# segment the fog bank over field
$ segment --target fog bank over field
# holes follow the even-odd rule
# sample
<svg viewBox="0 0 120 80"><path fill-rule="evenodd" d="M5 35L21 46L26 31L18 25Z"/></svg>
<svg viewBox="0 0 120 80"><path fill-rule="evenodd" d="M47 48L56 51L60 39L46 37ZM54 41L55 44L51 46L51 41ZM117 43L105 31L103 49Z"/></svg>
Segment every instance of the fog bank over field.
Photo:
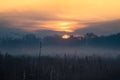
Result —
<svg viewBox="0 0 120 80"><path fill-rule="evenodd" d="M109 57L115 57L119 55L120 55L120 50L118 49L103 48L97 47L70 47L54 46L44 46L42 49L42 55L45 56L45 55L50 56L65 56L63 55L72 56L84 57L87 56L91 56L95 55L93 56ZM5 48L0 48L0 52L1 51L5 54L7 52L12 55L21 55L34 56L38 56L39 52L39 47L5 47L7 48L3 47Z"/></svg>

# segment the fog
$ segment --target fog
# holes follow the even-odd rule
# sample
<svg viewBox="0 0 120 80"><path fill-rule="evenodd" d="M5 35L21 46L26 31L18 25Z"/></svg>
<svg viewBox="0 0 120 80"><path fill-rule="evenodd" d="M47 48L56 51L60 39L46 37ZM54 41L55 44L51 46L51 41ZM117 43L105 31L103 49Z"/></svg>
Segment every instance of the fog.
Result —
<svg viewBox="0 0 120 80"><path fill-rule="evenodd" d="M42 47L42 51L41 55L44 56L65 56L63 55L72 56L84 57L87 56L91 56L95 55L93 56L108 57L115 57L119 55L120 55L120 50L118 49L108 48L92 47L71 47L55 46L44 46ZM2 47L1 49L0 47L0 52L1 50L3 54L8 53L12 55L22 55L26 56L24 55L29 56L38 56L39 54L39 47Z"/></svg>

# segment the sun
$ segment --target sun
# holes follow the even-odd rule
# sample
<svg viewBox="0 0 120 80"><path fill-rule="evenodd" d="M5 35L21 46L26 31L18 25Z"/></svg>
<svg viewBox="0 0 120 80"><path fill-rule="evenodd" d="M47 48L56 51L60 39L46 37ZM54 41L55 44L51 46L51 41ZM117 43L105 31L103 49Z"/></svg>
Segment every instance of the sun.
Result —
<svg viewBox="0 0 120 80"><path fill-rule="evenodd" d="M69 39L70 37L70 35L66 34L62 36L62 39Z"/></svg>

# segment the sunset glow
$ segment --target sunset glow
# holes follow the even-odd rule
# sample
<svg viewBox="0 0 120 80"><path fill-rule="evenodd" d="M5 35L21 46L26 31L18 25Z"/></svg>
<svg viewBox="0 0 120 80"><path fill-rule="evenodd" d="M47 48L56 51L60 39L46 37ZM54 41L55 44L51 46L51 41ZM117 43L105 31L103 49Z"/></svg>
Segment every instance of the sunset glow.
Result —
<svg viewBox="0 0 120 80"><path fill-rule="evenodd" d="M72 26L74 26L72 23L68 22L62 22L58 24L58 28L60 29L57 29L63 31L68 32L73 32Z"/></svg>
<svg viewBox="0 0 120 80"><path fill-rule="evenodd" d="M7 0L1 0L0 3L0 18L5 21L9 22L11 26L18 28L24 29L29 31L40 30L51 30L58 31L73 32L78 29L85 28L83 27L87 27L91 24L94 23L107 21L120 19L120 0L11 0L13 1Z"/></svg>
<svg viewBox="0 0 120 80"><path fill-rule="evenodd" d="M69 39L70 37L71 36L66 34L61 37L64 39Z"/></svg>

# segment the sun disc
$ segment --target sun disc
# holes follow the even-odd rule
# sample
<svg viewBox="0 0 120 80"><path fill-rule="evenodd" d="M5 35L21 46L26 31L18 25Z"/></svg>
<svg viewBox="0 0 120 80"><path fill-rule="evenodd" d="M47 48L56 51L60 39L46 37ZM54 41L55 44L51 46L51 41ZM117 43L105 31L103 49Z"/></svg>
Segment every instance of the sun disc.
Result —
<svg viewBox="0 0 120 80"><path fill-rule="evenodd" d="M62 39L69 39L70 37L71 36L66 34L62 36Z"/></svg>

